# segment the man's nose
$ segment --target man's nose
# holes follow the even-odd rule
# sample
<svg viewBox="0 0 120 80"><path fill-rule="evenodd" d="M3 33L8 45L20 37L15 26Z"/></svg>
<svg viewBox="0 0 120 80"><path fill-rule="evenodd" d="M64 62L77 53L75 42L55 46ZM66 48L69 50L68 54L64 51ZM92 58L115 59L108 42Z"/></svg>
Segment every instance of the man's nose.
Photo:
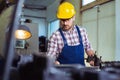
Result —
<svg viewBox="0 0 120 80"><path fill-rule="evenodd" d="M65 26L68 22L66 19L64 22L64 24Z"/></svg>

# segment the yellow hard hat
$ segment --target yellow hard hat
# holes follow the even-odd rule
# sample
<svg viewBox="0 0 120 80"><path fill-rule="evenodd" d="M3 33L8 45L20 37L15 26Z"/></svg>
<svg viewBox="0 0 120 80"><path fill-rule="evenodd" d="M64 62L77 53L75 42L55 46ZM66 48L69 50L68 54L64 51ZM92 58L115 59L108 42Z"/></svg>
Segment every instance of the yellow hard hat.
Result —
<svg viewBox="0 0 120 80"><path fill-rule="evenodd" d="M57 18L62 19L66 19L70 18L74 16L76 12L75 13L75 8L74 7L71 3L67 2L63 2L63 4L62 2L58 8L57 14Z"/></svg>

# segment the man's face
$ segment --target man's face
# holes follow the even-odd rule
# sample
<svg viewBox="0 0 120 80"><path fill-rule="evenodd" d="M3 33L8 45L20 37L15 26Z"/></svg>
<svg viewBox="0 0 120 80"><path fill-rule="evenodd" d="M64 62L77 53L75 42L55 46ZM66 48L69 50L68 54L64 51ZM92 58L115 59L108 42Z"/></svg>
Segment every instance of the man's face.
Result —
<svg viewBox="0 0 120 80"><path fill-rule="evenodd" d="M71 17L73 18L65 19L60 19L60 26L62 29L62 30L66 31L71 30L74 24L75 17Z"/></svg>

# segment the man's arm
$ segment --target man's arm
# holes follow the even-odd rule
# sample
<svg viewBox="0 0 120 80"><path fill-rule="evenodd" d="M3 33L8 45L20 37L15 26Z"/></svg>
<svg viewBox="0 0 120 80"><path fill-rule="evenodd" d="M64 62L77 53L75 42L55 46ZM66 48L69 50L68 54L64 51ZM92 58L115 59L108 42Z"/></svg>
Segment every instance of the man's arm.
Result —
<svg viewBox="0 0 120 80"><path fill-rule="evenodd" d="M54 58L55 62L53 63L57 64L61 64L57 61L56 60L58 54L57 53L58 49L57 40L57 35L54 33L53 33L48 42L47 52L47 56L50 57Z"/></svg>
<svg viewBox="0 0 120 80"><path fill-rule="evenodd" d="M88 56L89 57L93 57L95 53L93 50L90 50L86 51L86 53ZM89 63L91 66L94 66L94 60L90 60Z"/></svg>
<svg viewBox="0 0 120 80"><path fill-rule="evenodd" d="M94 56L94 52L92 48L92 46L89 41L88 36L88 35L85 28L82 29L83 34L82 35L83 43L85 50L86 53L89 57ZM88 63L90 63L90 65L94 66L94 61L92 60Z"/></svg>

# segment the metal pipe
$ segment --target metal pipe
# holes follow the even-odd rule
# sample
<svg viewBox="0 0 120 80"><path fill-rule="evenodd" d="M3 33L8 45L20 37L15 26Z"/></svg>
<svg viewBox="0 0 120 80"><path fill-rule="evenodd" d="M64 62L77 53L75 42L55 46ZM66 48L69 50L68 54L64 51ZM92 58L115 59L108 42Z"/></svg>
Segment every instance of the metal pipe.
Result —
<svg viewBox="0 0 120 80"><path fill-rule="evenodd" d="M17 3L14 8L13 14L11 19L12 19L10 24L9 25L9 30L7 34L8 37L7 38L5 44L5 48L4 52L5 56L5 63L4 67L5 65L4 70L3 79L1 80L9 80L10 74L10 68L12 67L12 63L15 51L14 53L15 50L14 49L15 40L16 41L14 36L15 30L17 30L19 22L20 16L22 11L22 7L24 0L18 0Z"/></svg>

